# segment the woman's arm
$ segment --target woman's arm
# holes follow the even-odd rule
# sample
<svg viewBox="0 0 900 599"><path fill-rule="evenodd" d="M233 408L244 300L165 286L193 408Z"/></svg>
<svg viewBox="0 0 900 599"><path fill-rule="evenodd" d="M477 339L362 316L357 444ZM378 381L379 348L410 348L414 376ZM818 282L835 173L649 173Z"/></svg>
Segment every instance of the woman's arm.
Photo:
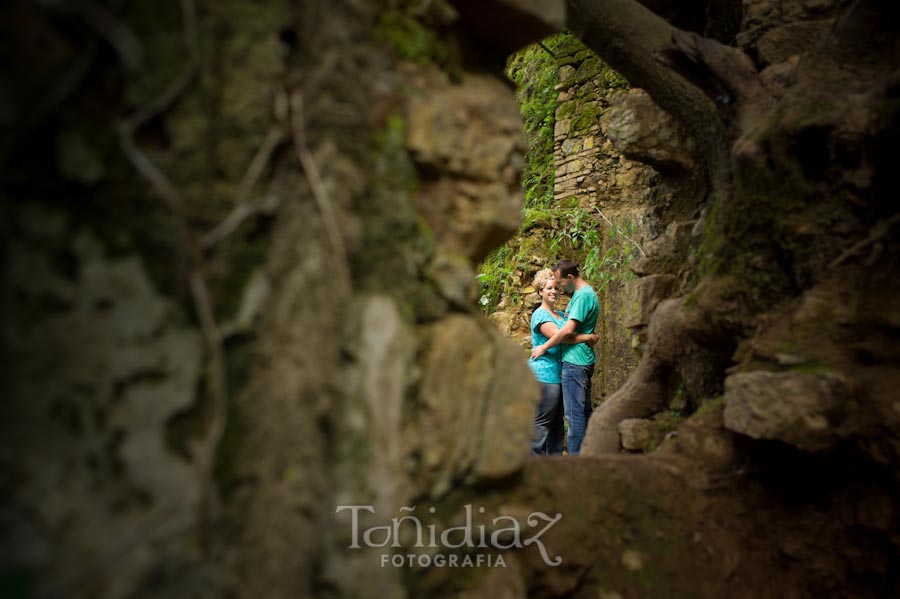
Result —
<svg viewBox="0 0 900 599"><path fill-rule="evenodd" d="M558 326L552 322L548 321L540 324L539 330L544 336L549 338L553 336L558 330Z"/></svg>
<svg viewBox="0 0 900 599"><path fill-rule="evenodd" d="M593 347L597 342L599 338L596 334L585 334L573 333L563 338L561 343L568 344L572 344L585 343ZM546 337L551 338L560 328L554 323L548 321L541 324L539 328L540 332Z"/></svg>

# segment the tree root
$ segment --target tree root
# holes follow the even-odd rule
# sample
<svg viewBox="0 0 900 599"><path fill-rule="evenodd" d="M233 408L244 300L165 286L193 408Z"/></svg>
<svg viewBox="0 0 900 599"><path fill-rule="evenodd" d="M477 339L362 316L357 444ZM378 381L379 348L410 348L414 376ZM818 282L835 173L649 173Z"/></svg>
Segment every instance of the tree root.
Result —
<svg viewBox="0 0 900 599"><path fill-rule="evenodd" d="M651 316L648 331L648 346L634 373L620 389L596 409L590 419L582 451L585 456L619 452L620 440L617 428L621 421L632 418L648 418L665 409L679 386L689 399L697 400L720 393L725 367L731 355L731 347L698 342L694 324L699 320L684 307L684 298L675 298L662 301ZM703 331L703 338L709 337L709 331Z"/></svg>

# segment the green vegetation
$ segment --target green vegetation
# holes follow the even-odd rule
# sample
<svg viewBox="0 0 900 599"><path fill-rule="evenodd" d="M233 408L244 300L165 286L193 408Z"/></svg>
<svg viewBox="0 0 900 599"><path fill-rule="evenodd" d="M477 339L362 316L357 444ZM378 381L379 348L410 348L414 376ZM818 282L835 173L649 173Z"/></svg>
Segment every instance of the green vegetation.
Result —
<svg viewBox="0 0 900 599"><path fill-rule="evenodd" d="M662 412L653 417L652 421L655 427L654 433L643 448L645 453L651 452L658 448L665 440L668 434L676 430L685 417L681 412L674 410L670 410L665 412Z"/></svg>
<svg viewBox="0 0 900 599"><path fill-rule="evenodd" d="M816 374L825 374L833 372L830 368L818 359L809 359L808 361L801 363L792 365L788 367L788 371L797 373Z"/></svg>
<svg viewBox="0 0 900 599"><path fill-rule="evenodd" d="M375 38L377 42L393 47L400 57L414 62L444 64L449 60L449 50L442 44L434 30L413 16L410 9L397 8L384 12L375 30Z"/></svg>
<svg viewBox="0 0 900 599"><path fill-rule="evenodd" d="M515 266L510 259L514 256L514 248L508 242L490 254L481 265L478 276L482 291L481 304L487 314L495 311L502 298L504 290L508 288L508 283L515 271Z"/></svg>
<svg viewBox="0 0 900 599"><path fill-rule="evenodd" d="M694 413L694 416L701 416L713 414L724 409L724 396L720 395L712 398L701 400L698 407Z"/></svg>
<svg viewBox="0 0 900 599"><path fill-rule="evenodd" d="M544 48L536 43L512 55L508 60L506 74L517 86L517 95L526 135L527 147L523 176L526 209L550 206L553 201L554 172L553 155L555 118L567 118L577 112L570 126L570 134L584 131L597 122L602 112L600 104L579 96L578 102L566 102L557 107L558 86L565 88L595 79L599 87L611 89L626 89L629 85L624 78L601 61L572 34L562 33L544 40ZM579 64L574 77L560 85L558 70L566 64Z"/></svg>
<svg viewBox="0 0 900 599"><path fill-rule="evenodd" d="M557 92L554 87L559 83L557 60L543 48L535 44L524 49L511 56L507 64L506 75L517 84L517 98L522 116L526 136L527 148L523 173L523 185L525 192L525 207L548 206L552 203L554 182L554 129ZM557 48L560 35L545 40L545 44L552 52Z"/></svg>
<svg viewBox="0 0 900 599"><path fill-rule="evenodd" d="M482 287L482 305L487 314L495 311L499 302L505 298L507 305L521 303L523 289L529 293L530 274L559 258L571 259L581 266L582 276L601 294L611 283L628 281L636 276L627 268L639 252L630 240L638 233L635 223L627 222L610 225L600 218L597 210L576 206L569 208L526 208L520 236L491 253L480 266L478 277Z"/></svg>
<svg viewBox="0 0 900 599"><path fill-rule="evenodd" d="M418 302L423 299L413 295L423 289L414 283L418 268L426 262L433 249L434 240L431 230L414 208L414 198L419 186L417 171L405 144L407 124L403 116L397 113L388 115L381 127L373 131L368 143L368 168L372 185L367 189L368 199L361 206L359 216L369 222L379 222L380 226L366 228L364 247L368 248L366 252L352 253L351 268L361 289L371 285L380 286L386 276L399 281L392 289L398 300Z"/></svg>
<svg viewBox="0 0 900 599"><path fill-rule="evenodd" d="M505 74L517 84L517 97L523 121L527 145L523 170L524 207L522 224L517 237L488 256L479 268L483 307L487 314L497 310L501 302L507 308L518 306L531 291L530 284L533 273L560 258L571 259L582 266L582 274L598 292L604 291L610 283L634 277L627 268L637 251L630 240L638 228L632 223L609 224L593 206L582 206L578 198L554 199L555 172L554 131L557 119L569 119L569 135L582 135L598 122L603 112L603 104L598 97L606 89L627 87L627 81L603 63L572 34L562 33L520 51L509 57ZM579 83L583 83L569 100L558 103L559 92ZM566 65L573 67L576 73L562 84L559 80L559 69Z"/></svg>
<svg viewBox="0 0 900 599"><path fill-rule="evenodd" d="M610 225L602 221L598 224L596 211L576 207L562 212L559 227L554 231L549 248L554 252L558 252L561 248L569 250L573 260L581 264L582 276L599 292L603 292L611 282L629 280L635 277L627 268L635 257L635 246L628 240L636 235L637 227L631 222ZM608 226L608 232L605 245L600 234Z"/></svg>

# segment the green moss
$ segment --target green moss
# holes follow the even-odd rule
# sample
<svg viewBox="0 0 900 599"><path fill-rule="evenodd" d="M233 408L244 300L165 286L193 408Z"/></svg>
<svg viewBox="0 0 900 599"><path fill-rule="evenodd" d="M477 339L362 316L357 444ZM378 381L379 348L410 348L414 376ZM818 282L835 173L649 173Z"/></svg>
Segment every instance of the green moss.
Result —
<svg viewBox="0 0 900 599"><path fill-rule="evenodd" d="M594 57L596 57L595 53L589 49L585 49L575 54L574 59L575 62L581 63L587 59Z"/></svg>
<svg viewBox="0 0 900 599"><path fill-rule="evenodd" d="M560 199L556 204L556 207L561 210L572 210L580 208L580 199L576 196L569 196L569 197Z"/></svg>
<svg viewBox="0 0 900 599"><path fill-rule="evenodd" d="M596 97L599 90L628 89L629 85L627 81L622 75L615 71L591 53L589 58L580 64L573 77L560 84L560 89L568 89L572 87L578 87L576 100L583 100Z"/></svg>
<svg viewBox="0 0 900 599"><path fill-rule="evenodd" d="M450 56L449 48L441 42L436 32L428 27L412 15L409 10L395 9L384 12L375 30L375 41L392 47L403 58L414 62L427 63L446 64Z"/></svg>
<svg viewBox="0 0 900 599"><path fill-rule="evenodd" d="M575 75L576 79L585 80L594 77L602 71L603 67L602 62L597 58L586 58L578 68Z"/></svg>
<svg viewBox="0 0 900 599"><path fill-rule="evenodd" d="M488 315L496 310L502 298L509 308L521 307L524 297L521 290L530 291L531 275L540 268L534 264L533 257L547 260L548 264L554 252L550 245L550 240L544 229L534 228L531 234L524 235L494 250L478 267L478 278L481 288L483 309ZM549 211L536 210L536 216L551 220L552 216Z"/></svg>
<svg viewBox="0 0 900 599"><path fill-rule="evenodd" d="M715 397L701 400L697 409L694 413L694 416L703 416L719 412L724 409L724 396L717 396Z"/></svg>
<svg viewBox="0 0 900 599"><path fill-rule="evenodd" d="M358 246L363 250L351 254L351 269L361 288L371 286L385 291L385 280L396 280L398 285L387 286L387 290L403 302L407 294L415 289L420 269L434 249L434 239L428 226L417 212L415 199L419 185L417 171L406 146L406 121L399 113L387 117L381 128L373 132L369 141L368 173L367 178L371 183L366 192L366 197L359 204L359 217L372 225L365 227L364 236Z"/></svg>
<svg viewBox="0 0 900 599"><path fill-rule="evenodd" d="M559 119L567 118L573 115L578 107L578 103L573 101L561 103L556 110L556 118Z"/></svg>
<svg viewBox="0 0 900 599"><path fill-rule="evenodd" d="M624 90L629 88L629 84L626 78L605 64L602 64L597 74L599 84L607 89L620 89Z"/></svg>
<svg viewBox="0 0 900 599"><path fill-rule="evenodd" d="M704 225L704 236L698 250L698 254L699 258L697 272L699 277L703 277L718 272L721 266L721 260L717 252L718 247L721 243L717 223L718 214L719 208L718 203L713 203L706 218ZM696 293L692 292L687 301L692 303L686 305L692 306L697 304Z"/></svg>
<svg viewBox="0 0 900 599"><path fill-rule="evenodd" d="M584 134L593 126L598 124L603 111L601 104L598 102L588 102L578 106L575 116L570 120L569 136L576 136Z"/></svg>
<svg viewBox="0 0 900 599"><path fill-rule="evenodd" d="M532 257L542 258L551 254L550 246L550 241L543 231L535 231L534 234L526 236L520 239L518 253L521 257L520 262L516 265L523 269L527 269ZM524 281L526 285L532 281Z"/></svg>
<svg viewBox="0 0 900 599"><path fill-rule="evenodd" d="M583 42L573 34L569 32L564 32L554 37L552 44L548 44L557 56L562 56L566 55L575 56L587 49Z"/></svg>
<svg viewBox="0 0 900 599"><path fill-rule="evenodd" d="M547 206L552 202L555 174L553 153L554 145L554 133L558 76L558 61L537 45L532 45L514 54L508 59L506 74L517 86L516 96L523 122L527 146L523 171L523 184L526 208L536 206ZM552 50L556 38L550 38L545 42Z"/></svg>
<svg viewBox="0 0 900 599"><path fill-rule="evenodd" d="M553 221L555 212L545 208L538 207L534 208L526 208L523 212L523 221L519 231L519 235L524 233L537 226L550 226Z"/></svg>
<svg viewBox="0 0 900 599"><path fill-rule="evenodd" d="M783 353L795 353L798 349L798 343L793 339L787 338L779 340L777 350Z"/></svg>
<svg viewBox="0 0 900 599"><path fill-rule="evenodd" d="M716 203L709 214L699 252L698 276L717 275L731 275L744 296L761 309L771 301L790 296L791 290L804 275L803 270L817 250L810 241L811 235L797 236L797 230L829 230L833 224L834 213L812 194L804 189L791 172L779 169L773 171L740 172L735 180L735 188L726 212Z"/></svg>
<svg viewBox="0 0 900 599"><path fill-rule="evenodd" d="M689 309L693 309L697 307L699 302L698 294L695 288L687 295L684 302L684 306Z"/></svg>
<svg viewBox="0 0 900 599"><path fill-rule="evenodd" d="M815 359L811 359L800 364L791 365L788 369L789 372L816 374L829 373L833 371L819 360Z"/></svg>
<svg viewBox="0 0 900 599"><path fill-rule="evenodd" d="M680 423L684 421L685 417L682 413L674 410L670 410L656 415L652 421L655 427L654 435L650 439L643 448L644 452L648 453L657 449L669 433L676 430Z"/></svg>
<svg viewBox="0 0 900 599"><path fill-rule="evenodd" d="M514 247L508 243L491 252L478 268L478 279L482 293L481 303L485 312L489 314L495 311L506 289L515 269L511 259L514 253Z"/></svg>

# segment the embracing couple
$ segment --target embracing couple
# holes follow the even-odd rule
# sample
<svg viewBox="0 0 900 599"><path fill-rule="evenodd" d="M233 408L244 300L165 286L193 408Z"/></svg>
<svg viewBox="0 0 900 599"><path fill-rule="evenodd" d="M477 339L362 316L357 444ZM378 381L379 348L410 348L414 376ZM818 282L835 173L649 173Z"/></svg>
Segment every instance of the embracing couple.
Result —
<svg viewBox="0 0 900 599"><path fill-rule="evenodd" d="M592 409L591 382L596 359L593 348L599 338L593 332L598 321L599 305L594 289L580 277L578 266L570 260L560 260L552 268L539 271L535 278L535 289L542 299L541 306L535 310L531 322L533 348L529 365L541 386L541 399L534 418L535 438L532 444L532 454L558 454L562 452L564 431L563 414L569 422L567 448L570 455L578 455ZM555 310L554 305L560 290L573 294L566 312Z"/></svg>

